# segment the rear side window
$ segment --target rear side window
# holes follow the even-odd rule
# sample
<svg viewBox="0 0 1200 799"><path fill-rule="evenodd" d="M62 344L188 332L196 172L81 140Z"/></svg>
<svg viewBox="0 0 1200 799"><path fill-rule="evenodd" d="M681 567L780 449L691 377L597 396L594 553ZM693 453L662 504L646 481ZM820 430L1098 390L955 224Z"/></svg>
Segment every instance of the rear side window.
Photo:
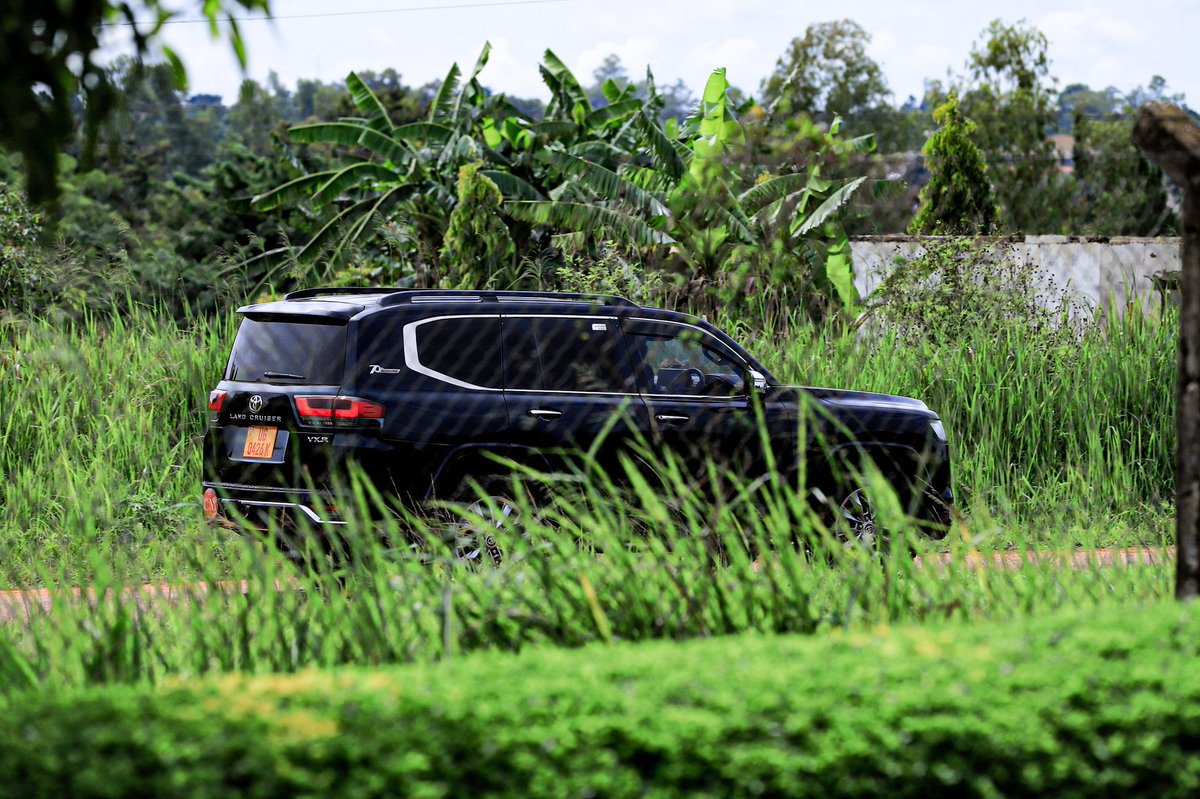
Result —
<svg viewBox="0 0 1200 799"><path fill-rule="evenodd" d="M631 393L635 391L624 348L620 327L615 320L592 317L505 317L506 388L513 390L532 390L617 393Z"/></svg>
<svg viewBox="0 0 1200 799"><path fill-rule="evenodd" d="M250 382L274 382L319 385L340 385L343 377L346 348L346 325L342 323L329 324L322 320L310 322L292 319L275 321L245 318L240 325L232 350L225 379Z"/></svg>
<svg viewBox="0 0 1200 799"><path fill-rule="evenodd" d="M499 317L479 315L435 319L414 324L417 364L409 363L410 368L419 366L418 371L440 379L448 378L466 386L498 389L502 387L502 353Z"/></svg>

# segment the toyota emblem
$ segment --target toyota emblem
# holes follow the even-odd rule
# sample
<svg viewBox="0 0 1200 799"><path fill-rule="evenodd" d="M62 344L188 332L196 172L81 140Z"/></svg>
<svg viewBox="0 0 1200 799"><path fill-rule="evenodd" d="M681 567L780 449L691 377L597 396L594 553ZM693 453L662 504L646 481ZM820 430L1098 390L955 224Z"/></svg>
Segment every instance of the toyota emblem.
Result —
<svg viewBox="0 0 1200 799"><path fill-rule="evenodd" d="M249 401L249 409L251 413L258 413L261 409L263 405L263 398L259 395L256 394L251 397Z"/></svg>

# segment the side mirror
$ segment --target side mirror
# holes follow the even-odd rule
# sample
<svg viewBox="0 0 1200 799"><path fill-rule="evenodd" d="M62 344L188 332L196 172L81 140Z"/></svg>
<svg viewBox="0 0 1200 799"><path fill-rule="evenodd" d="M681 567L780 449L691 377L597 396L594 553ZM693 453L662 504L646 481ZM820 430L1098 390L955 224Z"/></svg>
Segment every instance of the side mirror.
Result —
<svg viewBox="0 0 1200 799"><path fill-rule="evenodd" d="M754 370L750 370L749 372L754 388L759 391L765 391L768 387L766 377L762 374Z"/></svg>

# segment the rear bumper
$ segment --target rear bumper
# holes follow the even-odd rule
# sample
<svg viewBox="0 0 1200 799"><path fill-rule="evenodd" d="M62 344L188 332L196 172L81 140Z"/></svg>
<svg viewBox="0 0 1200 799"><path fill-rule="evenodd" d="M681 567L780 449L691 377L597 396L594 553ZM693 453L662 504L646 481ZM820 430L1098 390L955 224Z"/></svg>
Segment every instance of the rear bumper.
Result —
<svg viewBox="0 0 1200 799"><path fill-rule="evenodd" d="M205 495L205 514L209 521L221 519L244 519L254 526L265 530L270 520L285 521L289 519L296 521L303 520L310 524L320 526L338 526L346 524L338 511L336 497L331 493L293 489L277 489L204 481L203 488Z"/></svg>

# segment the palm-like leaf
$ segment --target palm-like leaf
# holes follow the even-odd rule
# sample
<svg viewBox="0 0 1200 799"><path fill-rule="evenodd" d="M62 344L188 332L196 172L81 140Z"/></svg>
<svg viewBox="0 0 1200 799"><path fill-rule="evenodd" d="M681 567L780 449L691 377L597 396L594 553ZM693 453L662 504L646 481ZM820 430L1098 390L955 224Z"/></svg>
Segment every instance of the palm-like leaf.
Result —
<svg viewBox="0 0 1200 799"><path fill-rule="evenodd" d="M649 247L672 243L672 239L660 231L654 229L638 218L614 209L584 203L548 202L517 202L506 204L503 210L516 219L561 230L593 234L601 230L609 230L621 240L638 246Z"/></svg>
<svg viewBox="0 0 1200 799"><path fill-rule="evenodd" d="M775 202L798 192L814 188L811 184L812 179L809 174L801 172L774 177L743 192L738 197L738 204L748 213L754 213Z"/></svg>
<svg viewBox="0 0 1200 799"><path fill-rule="evenodd" d="M804 220L796 230L796 235L802 236L822 226L837 214L850 200L862 184L866 181L867 177L861 177L845 184L825 198L823 202Z"/></svg>
<svg viewBox="0 0 1200 799"><path fill-rule="evenodd" d="M634 114L641 110L643 106L642 101L636 98L628 98L605 106L588 113L586 120L586 127L591 131L617 121L624 121Z"/></svg>
<svg viewBox="0 0 1200 799"><path fill-rule="evenodd" d="M589 113L592 107L586 92L573 74L559 58L548 48L543 55L543 65L539 66L545 80L548 75L552 80L551 89L558 97L559 103L566 109L572 109L577 105L582 104Z"/></svg>
<svg viewBox="0 0 1200 799"><path fill-rule="evenodd" d="M493 181L504 196L521 200L545 200L544 195L528 182L508 172L503 172L496 170L481 170L479 174L484 175Z"/></svg>
<svg viewBox="0 0 1200 799"><path fill-rule="evenodd" d="M395 183L399 177L393 169L368 161L355 163L336 172L312 194L312 201L317 205L323 205L336 199L347 189L356 186L362 186L377 182L388 182Z"/></svg>
<svg viewBox="0 0 1200 799"><path fill-rule="evenodd" d="M253 208L262 211L273 210L286 203L294 202L308 197L318 188L339 171L333 169L298 177L271 190L254 196L250 201Z"/></svg>
<svg viewBox="0 0 1200 799"><path fill-rule="evenodd" d="M326 223L298 254L299 259L311 258L328 252L330 261L335 261L348 246L359 239L367 229L370 222L385 206L393 204L412 195L417 190L413 184L393 187L379 196L362 200L342 210ZM336 241L332 248L329 245Z"/></svg>
<svg viewBox="0 0 1200 799"><path fill-rule="evenodd" d="M602 199L614 202L626 203L642 213L654 216L664 216L669 212L654 195L623 179L616 173L598 164L578 158L565 152L556 150L547 150L545 156L560 172L581 182Z"/></svg>
<svg viewBox="0 0 1200 799"><path fill-rule="evenodd" d="M676 149L673 142L667 137L660 126L643 111L638 116L639 124L647 147L653 155L661 170L669 177L676 181L680 179L686 170L686 161Z"/></svg>
<svg viewBox="0 0 1200 799"><path fill-rule="evenodd" d="M390 132L393 126L385 108L371 89L355 72L350 72L346 80L347 88L356 107L365 113L367 117L367 124L373 128L385 132Z"/></svg>
<svg viewBox="0 0 1200 799"><path fill-rule="evenodd" d="M433 122L446 118L451 115L451 98L457 94L461 77L461 71L455 62L449 70L438 89L429 109L428 121Z"/></svg>

